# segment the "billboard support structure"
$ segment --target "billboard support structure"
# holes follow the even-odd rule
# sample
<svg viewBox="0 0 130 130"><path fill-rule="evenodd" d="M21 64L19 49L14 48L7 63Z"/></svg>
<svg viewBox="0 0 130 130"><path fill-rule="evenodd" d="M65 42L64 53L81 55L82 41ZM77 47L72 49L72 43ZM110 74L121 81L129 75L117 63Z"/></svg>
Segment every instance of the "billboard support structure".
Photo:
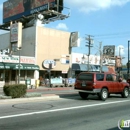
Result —
<svg viewBox="0 0 130 130"><path fill-rule="evenodd" d="M18 21L22 23L24 28L35 25L34 24L34 21L37 19L39 14L43 15L44 17L42 20L41 18L42 24L46 24L50 22L53 22L57 20L62 20L68 18L70 15L70 9L66 7L63 6L63 0L49 0L43 1L33 0L33 2L27 1L26 0L20 1L15 0L11 1L9 0L5 2L4 1L3 8L3 25L0 25L0 29L7 30L11 30L9 29L10 25L10 21L17 22L19 22ZM62 11L65 10L66 14L63 14ZM32 19L32 23L31 21Z"/></svg>

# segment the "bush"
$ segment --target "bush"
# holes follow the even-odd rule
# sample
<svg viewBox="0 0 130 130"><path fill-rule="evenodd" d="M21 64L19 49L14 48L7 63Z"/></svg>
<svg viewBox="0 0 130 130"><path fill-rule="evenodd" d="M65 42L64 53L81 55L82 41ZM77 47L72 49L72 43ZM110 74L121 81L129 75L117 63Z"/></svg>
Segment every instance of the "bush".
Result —
<svg viewBox="0 0 130 130"><path fill-rule="evenodd" d="M27 86L24 84L15 84L11 85L4 85L3 90L4 94L7 96L11 96L13 98L18 98L23 97L26 93Z"/></svg>

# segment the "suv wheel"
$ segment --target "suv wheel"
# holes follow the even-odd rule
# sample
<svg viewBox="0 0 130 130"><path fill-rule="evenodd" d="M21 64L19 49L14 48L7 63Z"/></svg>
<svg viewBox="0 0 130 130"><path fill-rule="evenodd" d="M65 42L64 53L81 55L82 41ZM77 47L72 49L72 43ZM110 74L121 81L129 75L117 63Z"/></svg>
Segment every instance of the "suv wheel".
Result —
<svg viewBox="0 0 130 130"><path fill-rule="evenodd" d="M88 93L80 92L79 93L79 94L82 99L86 99L87 98L89 94Z"/></svg>
<svg viewBox="0 0 130 130"><path fill-rule="evenodd" d="M128 88L124 88L123 93L122 91L122 96L123 98L127 98L129 95L129 89Z"/></svg>
<svg viewBox="0 0 130 130"><path fill-rule="evenodd" d="M108 90L105 88L104 87L101 91L100 96L100 97L104 102L108 97Z"/></svg>

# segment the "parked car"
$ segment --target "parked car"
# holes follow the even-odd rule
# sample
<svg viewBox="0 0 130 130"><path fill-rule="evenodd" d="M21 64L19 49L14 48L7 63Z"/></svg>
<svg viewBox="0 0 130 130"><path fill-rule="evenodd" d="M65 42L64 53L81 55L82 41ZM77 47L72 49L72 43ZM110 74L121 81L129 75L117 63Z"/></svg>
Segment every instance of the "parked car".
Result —
<svg viewBox="0 0 130 130"><path fill-rule="evenodd" d="M120 82L120 80L119 80L117 75L115 74L110 73L106 72L102 73L98 72L82 72L77 76L76 81L74 86L75 90L77 90L78 91L80 96L81 96L81 98L85 99L87 98L89 94L96 94L100 97L99 98L105 101L109 96L111 94L122 94L120 95L124 98L127 98L129 96L129 92L130 88L128 83L124 82Z"/></svg>

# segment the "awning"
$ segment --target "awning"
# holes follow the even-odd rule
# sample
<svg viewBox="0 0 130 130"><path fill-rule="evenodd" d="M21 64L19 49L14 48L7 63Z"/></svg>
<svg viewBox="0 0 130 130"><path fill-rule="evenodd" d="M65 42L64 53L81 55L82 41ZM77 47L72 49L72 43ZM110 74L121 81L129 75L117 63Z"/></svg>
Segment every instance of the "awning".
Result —
<svg viewBox="0 0 130 130"><path fill-rule="evenodd" d="M0 63L0 69L9 69L18 70L19 68L19 64L11 63ZM20 64L20 70L39 70L39 66L38 65L28 64Z"/></svg>
<svg viewBox="0 0 130 130"><path fill-rule="evenodd" d="M26 64L20 64L20 69L23 70L39 70L39 66L38 65ZM19 68L19 64L16 64L13 66L13 70L18 70Z"/></svg>
<svg viewBox="0 0 130 130"><path fill-rule="evenodd" d="M88 71L88 64L79 64L73 63L72 66L72 70L75 71ZM100 65L95 65L89 64L89 71L100 71ZM102 71L107 72L109 72L109 70L107 66L102 66Z"/></svg>
<svg viewBox="0 0 130 130"><path fill-rule="evenodd" d="M80 71L80 67L79 64L72 64L72 70L76 71Z"/></svg>
<svg viewBox="0 0 130 130"><path fill-rule="evenodd" d="M0 63L0 69L4 69L4 64Z"/></svg>
<svg viewBox="0 0 130 130"><path fill-rule="evenodd" d="M10 69L10 66L5 63L0 63L0 69Z"/></svg>
<svg viewBox="0 0 130 130"><path fill-rule="evenodd" d="M88 65L86 64L80 64L79 67L80 65L80 70L83 71L87 71L88 69Z"/></svg>
<svg viewBox="0 0 130 130"><path fill-rule="evenodd" d="M72 64L72 70L77 71L87 71L88 69L88 68L87 64Z"/></svg>

